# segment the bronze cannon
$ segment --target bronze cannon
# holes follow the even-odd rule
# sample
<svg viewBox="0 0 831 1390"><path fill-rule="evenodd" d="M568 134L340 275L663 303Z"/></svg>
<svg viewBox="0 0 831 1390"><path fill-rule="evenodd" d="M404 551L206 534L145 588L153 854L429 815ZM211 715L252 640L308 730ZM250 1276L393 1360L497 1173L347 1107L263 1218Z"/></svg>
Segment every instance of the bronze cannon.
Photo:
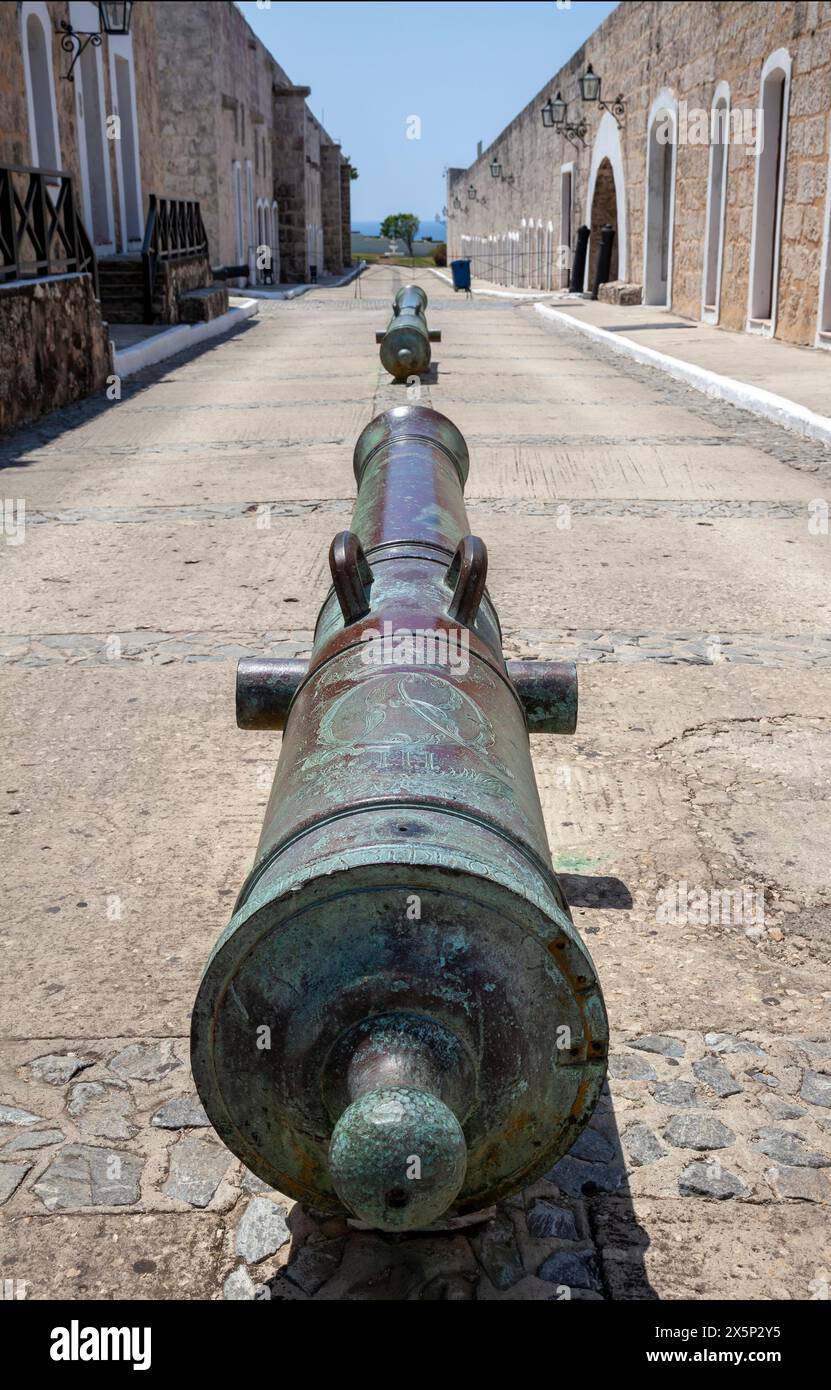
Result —
<svg viewBox="0 0 831 1390"><path fill-rule="evenodd" d="M505 662L497 614L486 588L487 555L483 543L470 535L463 499L469 456L462 436L449 420L425 406L402 406L374 418L357 441L353 463L359 488L350 531L337 534L329 552L332 586L320 610L309 663L254 658L239 663L237 721L244 727L283 728L282 748L254 866L206 966L192 1017L192 1066L200 1097L218 1134L263 1181L318 1210L346 1210L376 1228L399 1232L478 1211L544 1173L570 1148L591 1114L605 1077L608 1033L602 995L590 957L577 932L552 865L530 754L529 731L573 732L576 719L576 675L571 663Z"/></svg>
<svg viewBox="0 0 831 1390"><path fill-rule="evenodd" d="M376 332L376 343L380 344L380 355L383 366L397 380L403 381L413 375L420 375L428 371L431 361L431 342L441 342L441 331L428 329L425 313L428 300L426 293L420 286L410 285L398 290L393 302L393 315L386 330Z"/></svg>

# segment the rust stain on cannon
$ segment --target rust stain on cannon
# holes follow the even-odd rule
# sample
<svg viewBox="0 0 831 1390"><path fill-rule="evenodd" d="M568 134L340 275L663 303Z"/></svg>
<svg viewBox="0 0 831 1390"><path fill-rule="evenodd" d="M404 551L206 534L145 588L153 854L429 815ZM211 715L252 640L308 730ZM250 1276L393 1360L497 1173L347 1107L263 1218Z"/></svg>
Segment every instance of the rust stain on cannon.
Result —
<svg viewBox="0 0 831 1390"><path fill-rule="evenodd" d="M284 728L280 757L254 866L206 967L192 1016L192 1062L197 1088L217 1133L249 1169L281 1191L323 1210L346 1209L382 1230L402 1231L482 1209L547 1170L571 1147L595 1105L606 1071L607 1021L597 975L553 871L530 755L529 729L574 728L577 684L567 663L517 663L504 662L498 618L486 587L486 547L469 533L463 494L469 466L465 441L450 421L426 407L404 406L375 418L359 437L354 457L358 494L350 530L335 537L330 552L332 586L319 612L310 663L241 663L237 713L243 726Z"/></svg>
<svg viewBox="0 0 831 1390"><path fill-rule="evenodd" d="M441 342L441 331L428 329L426 318L427 294L420 286L408 285L398 291L393 302L393 315L385 331L376 331L376 343L380 344L380 355L383 366L396 380L405 381L411 376L426 373L431 363L431 342Z"/></svg>

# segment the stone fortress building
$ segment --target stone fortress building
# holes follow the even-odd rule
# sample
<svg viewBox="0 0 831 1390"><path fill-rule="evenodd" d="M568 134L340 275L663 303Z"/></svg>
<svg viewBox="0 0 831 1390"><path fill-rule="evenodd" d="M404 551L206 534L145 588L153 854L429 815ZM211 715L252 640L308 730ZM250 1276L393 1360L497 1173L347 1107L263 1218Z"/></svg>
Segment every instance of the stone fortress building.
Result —
<svg viewBox="0 0 831 1390"><path fill-rule="evenodd" d="M348 165L339 148L308 109L309 87L295 85L253 32L233 2L195 3L185 0L154 4L159 48L159 91L162 165L171 184L196 189L215 264L249 266L249 282L257 283L256 248L266 244L273 253L273 281L307 282L311 269L337 273L350 263L349 242L344 243L342 222L350 223Z"/></svg>
<svg viewBox="0 0 831 1390"><path fill-rule="evenodd" d="M22 0L0 4L0 416L2 429L104 387L110 366L108 325L191 322L216 317L227 309L227 287L301 282L349 267L351 166L306 105L310 87L294 85L230 0L140 0L132 4L66 0Z"/></svg>
<svg viewBox="0 0 831 1390"><path fill-rule="evenodd" d="M496 283L544 290L593 288L603 225L615 229L608 280L629 283L628 301L668 307L685 316L798 344L831 347L831 254L829 250L829 159L831 155L831 5L825 0L777 3L720 0L699 4L662 0L623 2L469 168L448 170L448 257L471 256L473 274ZM591 229L581 274L579 227ZM602 297L616 298L613 286Z"/></svg>

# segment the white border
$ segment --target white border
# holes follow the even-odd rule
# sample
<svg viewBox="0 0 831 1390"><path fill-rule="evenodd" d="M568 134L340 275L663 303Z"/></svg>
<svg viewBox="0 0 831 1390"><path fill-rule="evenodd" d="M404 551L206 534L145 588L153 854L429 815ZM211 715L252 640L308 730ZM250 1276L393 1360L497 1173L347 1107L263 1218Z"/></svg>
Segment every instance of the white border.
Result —
<svg viewBox="0 0 831 1390"><path fill-rule="evenodd" d="M573 253L575 194L576 189L575 162L570 161L560 165L560 186L559 227L557 243L559 248L565 244L563 240L564 223L563 210L563 179L565 174L569 175L569 252ZM556 272L559 279L565 274L567 278L566 286L561 284L556 288L563 289L568 288L570 281L571 266L566 267L558 267Z"/></svg>
<svg viewBox="0 0 831 1390"><path fill-rule="evenodd" d="M81 187L86 229L97 253L110 254L115 253L115 233L109 144L103 124L99 133L102 144L105 190L105 208L109 241L101 243L95 242L89 174L87 161L86 118L84 111L83 75L80 61L74 69L75 105L78 139L78 153L81 175ZM97 30L100 22L98 7L89 0L70 0L70 22L77 31ZM92 50L95 65L99 107L103 120L107 112L104 90L102 54L100 46Z"/></svg>
<svg viewBox="0 0 831 1390"><path fill-rule="evenodd" d="M592 147L592 154L586 202L585 225L591 229L591 210L598 170L604 158L609 158L614 178L617 210L618 278L625 281L628 275L628 251L626 205L626 196L620 133L615 118L608 112L603 112ZM590 257L587 253L584 277L584 290L589 288Z"/></svg>
<svg viewBox="0 0 831 1390"><path fill-rule="evenodd" d="M831 116L829 116L828 129L828 138L829 152L827 170L827 180L821 262L818 295L815 346L825 350L831 350L831 338L827 342L821 338L824 300L827 286L829 319L831 323Z"/></svg>
<svg viewBox="0 0 831 1390"><path fill-rule="evenodd" d="M644 209L642 299L644 306L671 308L672 301L674 232L678 131L677 101L670 88L663 88L651 105L647 122L644 176ZM649 250L648 232L649 226L649 184L650 144L652 137L652 127L659 116L665 113L671 118L672 134L669 144L671 152L670 198L667 259L667 287L665 301L647 301L647 265Z"/></svg>
<svg viewBox="0 0 831 1390"><path fill-rule="evenodd" d="M145 367L156 363L207 340L226 333L257 313L258 305L253 298L244 298L216 319L195 324L177 324L127 348L116 350L111 340L113 371L119 378L124 379Z"/></svg>
<svg viewBox="0 0 831 1390"><path fill-rule="evenodd" d="M779 267L781 243L781 226L784 203L784 185L787 161L787 147L789 106L792 60L786 48L780 48L770 55L764 64L760 80L758 110L762 112L765 81L774 71L781 70L784 76L782 100L781 131L781 147L779 165L779 176L776 194L773 258L773 277L771 291L771 316L767 325L751 325L753 287L756 251L758 206L762 144L757 135L751 241L750 266L748 284L746 331L762 336L772 337L775 333L778 314Z"/></svg>
<svg viewBox="0 0 831 1390"><path fill-rule="evenodd" d="M145 218L142 194L140 138L136 98L135 65L132 34L108 36L108 61L111 103L112 109L121 118L118 102L118 87L116 77L116 58L127 61L132 123L135 147L136 191L140 228L138 237L132 239L134 249L142 244ZM127 252L130 248L130 239L128 235L124 188L125 184L125 171L123 155L123 140L118 140L116 151L116 173L119 208L119 237L121 252Z"/></svg>
<svg viewBox="0 0 831 1390"><path fill-rule="evenodd" d="M723 80L717 86L714 92L709 115L710 127L710 138L705 219L705 235L701 301L701 320L714 325L719 323L726 216L727 182L730 141L731 94L729 84ZM714 145L712 141L714 115L720 105L724 105L726 114L724 120L724 157L721 181L721 212L718 230L718 242L716 264L716 288L714 308L708 309L706 305L706 287L710 240L710 215L713 187Z"/></svg>
<svg viewBox="0 0 831 1390"><path fill-rule="evenodd" d="M27 28L29 16L34 16L40 21L43 31L48 71L55 153L55 170L62 170L60 137L52 57L52 26L46 3L42 0L25 0L20 9L21 41L23 60L31 163L33 167L47 167L37 146L37 132L34 105L34 97L28 47Z"/></svg>
<svg viewBox="0 0 831 1390"><path fill-rule="evenodd" d="M533 306L536 311L566 327L602 342L616 352L653 367L711 397L723 400L805 436L831 443L831 417L821 415L790 399L670 356L640 344L616 332L611 332L547 305L537 303Z"/></svg>

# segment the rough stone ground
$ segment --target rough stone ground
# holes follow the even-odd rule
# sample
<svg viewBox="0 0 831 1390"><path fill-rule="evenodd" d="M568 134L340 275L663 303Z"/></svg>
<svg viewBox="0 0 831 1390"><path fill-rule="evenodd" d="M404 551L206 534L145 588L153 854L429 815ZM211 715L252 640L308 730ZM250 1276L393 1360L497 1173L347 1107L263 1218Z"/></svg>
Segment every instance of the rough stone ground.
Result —
<svg viewBox="0 0 831 1390"><path fill-rule="evenodd" d="M391 1240L304 1212L245 1174L207 1128L187 1070L188 1017L202 965L252 860L279 740L234 728L232 671L240 653L304 653L326 584L326 547L351 514L353 440L376 410L406 398L380 371L373 335L406 271L374 267L354 286L261 307L259 319L232 337L131 378L120 401L89 400L1 443L4 497L27 502L25 544L1 546L0 640L7 719L3 733L3 985L0 1020L0 1277L29 1297L464 1299L820 1298L828 1294L831 1143L830 537L810 521L831 487L829 452L629 363L507 301L464 301L419 271L444 339L421 398L454 418L471 445L470 524L486 539L508 655L575 655L581 662L581 724L573 740L535 739L533 752L555 861L601 974L614 1034L609 1093L579 1144L545 1180L468 1230ZM706 892L707 912L667 913L667 895ZM708 898L743 889L747 900Z"/></svg>

